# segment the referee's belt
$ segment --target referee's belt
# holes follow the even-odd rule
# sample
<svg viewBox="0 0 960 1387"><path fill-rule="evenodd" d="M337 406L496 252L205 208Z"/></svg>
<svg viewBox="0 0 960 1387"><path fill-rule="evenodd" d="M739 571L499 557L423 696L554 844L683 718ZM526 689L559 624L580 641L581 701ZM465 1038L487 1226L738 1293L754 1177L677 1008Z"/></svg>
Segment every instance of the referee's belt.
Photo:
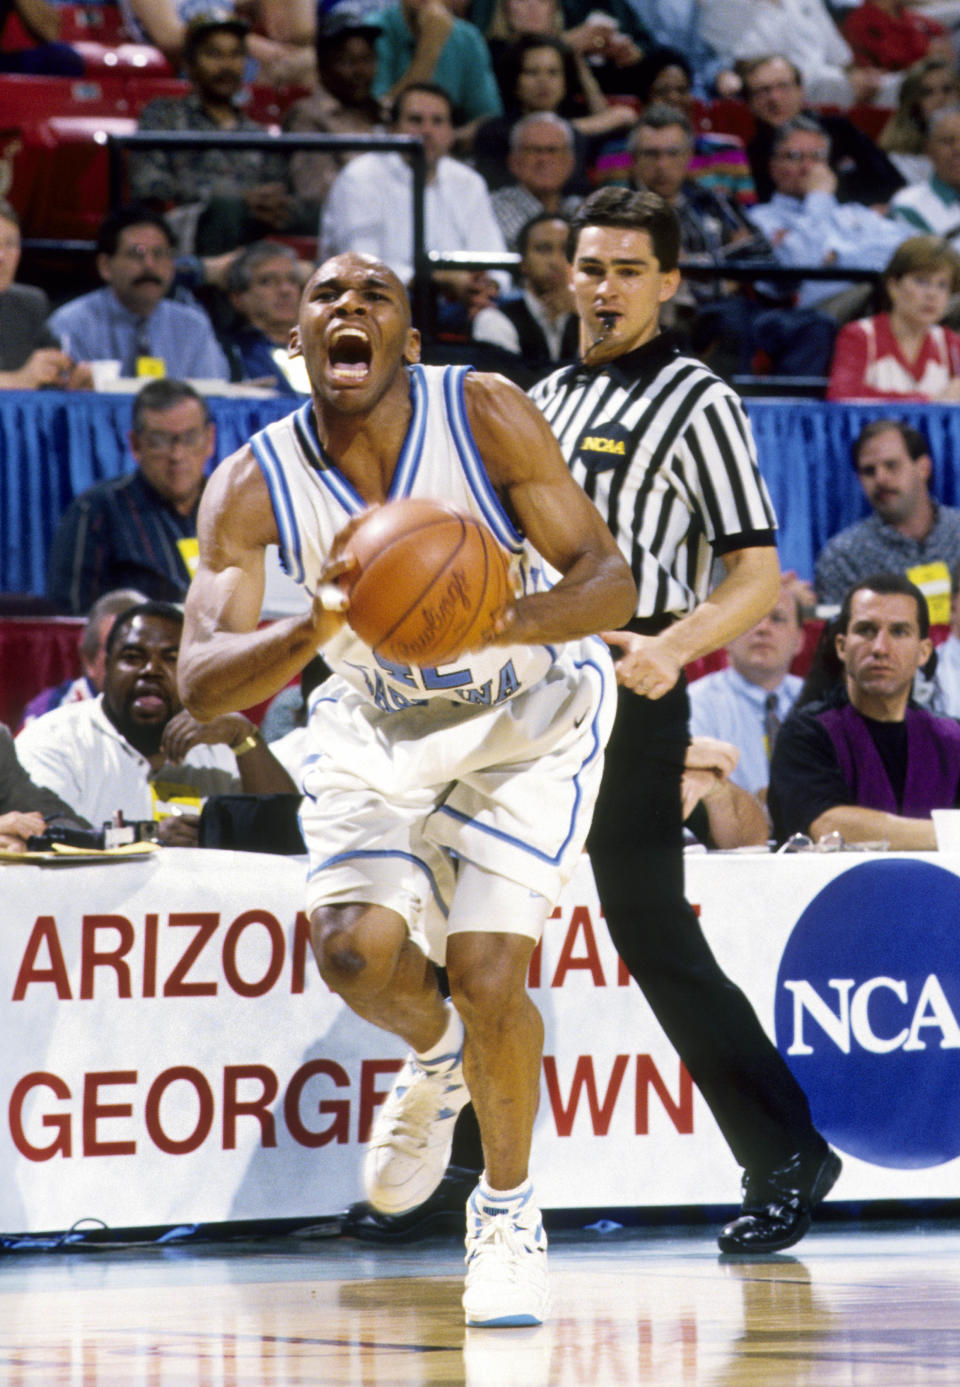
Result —
<svg viewBox="0 0 960 1387"><path fill-rule="evenodd" d="M681 618L676 614L664 614L646 617L633 617L622 629L638 634L648 636L658 635Z"/></svg>

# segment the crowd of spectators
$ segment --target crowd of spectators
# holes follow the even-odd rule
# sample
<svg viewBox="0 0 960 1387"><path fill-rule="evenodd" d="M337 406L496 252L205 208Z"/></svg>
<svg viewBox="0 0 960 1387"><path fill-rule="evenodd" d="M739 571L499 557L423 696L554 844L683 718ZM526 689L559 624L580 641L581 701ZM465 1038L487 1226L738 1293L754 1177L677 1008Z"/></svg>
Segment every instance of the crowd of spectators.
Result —
<svg viewBox="0 0 960 1387"><path fill-rule="evenodd" d="M960 187L956 164L957 86L948 30L898 6L870 4L834 12L816 0L751 0L750 24L735 19L725 1L649 0L592 10L581 0L338 0L328 5L247 0L121 0L125 36L155 46L182 80L180 93L158 95L138 108L138 131L145 135L257 136L268 127L248 113L250 90L274 88L274 127L294 136L416 136L426 152L425 241L428 252L499 257L516 251L520 227L544 211L568 218L594 185L612 181L660 192L682 215L685 260L699 267L674 307L682 341L727 376L746 377L754 371L824 382L837 328L878 308L876 281L907 232L953 233ZM295 249L303 272L316 257L347 246L381 255L410 283L413 277L411 174L408 158L394 150L286 148L270 140L269 146L136 146L126 154L126 207L112 210L100 229L94 266L104 285L42 317L44 302L30 294L33 334L0 384L88 387L112 372L91 370L96 361L119 362L120 377L162 371L182 379L249 381L287 393L304 382L280 365L281 327L253 322L251 350L237 344L246 324L230 267L242 249L267 238ZM523 269L433 272L432 327L448 338L488 341L472 321L496 302L523 295ZM796 269L825 267L833 277L802 281L722 276L733 259ZM186 308L207 313L210 325L182 332L178 314ZM42 287L0 285L0 313L7 295ZM854 273L848 294L835 271L847 264ZM882 119L863 122L869 102ZM517 374L531 368L515 351Z"/></svg>
<svg viewBox="0 0 960 1387"><path fill-rule="evenodd" d="M248 113L250 87L274 89L274 134L419 138L426 158L425 248L491 259L489 267L433 269L428 297L434 338L504 367L523 384L577 355L578 333L564 262L569 220L592 187L612 181L660 194L678 213L685 277L664 321L683 346L744 387L755 373L787 377L835 400L955 402L960 396L960 341L953 330L960 283L960 86L950 27L886 0L838 10L814 0L749 0L749 23L740 0L634 0L593 9L585 0L339 0L321 7L308 0L119 0L126 39L156 46L182 86L139 107L138 130L148 133L260 135L268 126ZM295 397L307 393L302 364L286 352L302 285L314 261L342 250L370 251L414 286L411 162L395 149L292 149L277 141L266 148L135 147L126 160L125 200L102 219L85 292L60 294L56 279L18 283L22 217L14 201L0 203L0 390L89 389L135 379L129 471L77 495L54 525L47 595L57 610L87 617L80 676L36 695L27 728L86 703L84 745L127 739L153 775L167 722L110 693L105 641L133 601L182 602L195 558L197 505L218 448L206 394L232 385ZM870 515L826 544L807 592L786 587L774 611L728 649L726 669L693 683L694 733L734 745L729 765L706 742L689 775L722 843L753 815L778 834L797 832L793 811L765 818L770 756L801 684L795 669L811 608L844 606L844 626L828 634L836 700L872 717L859 703L849 588L879 571L919 583L936 629L956 618L960 520L930 492L930 443L891 416L864 429L853 456ZM27 37L2 65L7 71L68 71L76 56L60 39L58 8L40 0L9 3ZM145 608L116 658L157 662L153 626L170 620ZM927 696L943 712L960 629L944 647L943 678ZM192 745L243 742L240 723L218 738L194 732ZM910 605L913 591L896 589L877 600ZM44 760L31 754L26 768L42 779ZM84 806L54 785L81 820ZM929 638L917 621L918 653Z"/></svg>

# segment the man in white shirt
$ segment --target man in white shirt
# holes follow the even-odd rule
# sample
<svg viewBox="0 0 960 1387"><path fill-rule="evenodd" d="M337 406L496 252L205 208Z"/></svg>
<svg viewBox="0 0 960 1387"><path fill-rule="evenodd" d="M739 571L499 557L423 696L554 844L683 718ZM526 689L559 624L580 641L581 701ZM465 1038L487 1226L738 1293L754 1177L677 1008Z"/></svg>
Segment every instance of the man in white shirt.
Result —
<svg viewBox="0 0 960 1387"><path fill-rule="evenodd" d="M451 101L445 91L432 84L413 84L402 91L395 101L391 133L418 136L423 142L426 156L425 241L427 251L505 253L506 247L483 177L449 154L454 138ZM321 213L319 262L345 251L368 253L389 266L408 287L413 277L412 169L401 153L363 154L352 160L335 178ZM469 317L493 297L498 283L507 288L510 276L494 278L484 272L438 271L432 276L435 287L462 306Z"/></svg>
<svg viewBox="0 0 960 1387"><path fill-rule="evenodd" d="M177 690L176 669L183 624L182 610L168 603L143 602L118 616L108 638L104 690L100 696L58 708L29 724L17 737L17 756L36 783L53 790L96 828L121 813L126 822L158 821L157 838L168 846L197 846L199 807L208 795L243 791L250 794L297 793L293 781L273 756L254 724L241 714L229 714L201 724L184 709Z"/></svg>
<svg viewBox="0 0 960 1387"><path fill-rule="evenodd" d="M769 759L776 734L798 696L803 680L788 672L804 643L801 609L795 595L784 586L774 607L762 620L727 645L728 667L692 681L689 691L691 710L691 733L695 736L708 736L732 743L740 750L740 758L730 777L732 782L753 793L764 796L769 778Z"/></svg>

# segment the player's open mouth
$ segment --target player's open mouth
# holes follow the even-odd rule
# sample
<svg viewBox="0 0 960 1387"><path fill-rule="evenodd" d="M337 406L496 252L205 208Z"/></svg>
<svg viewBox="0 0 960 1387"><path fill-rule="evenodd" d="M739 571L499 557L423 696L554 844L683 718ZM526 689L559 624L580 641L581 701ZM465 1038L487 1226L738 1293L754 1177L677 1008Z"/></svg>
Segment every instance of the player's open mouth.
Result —
<svg viewBox="0 0 960 1387"><path fill-rule="evenodd" d="M372 355L371 344L366 334L357 328L345 327L337 331L329 340L328 355L330 372L334 380L343 383L354 383L363 382L369 374Z"/></svg>

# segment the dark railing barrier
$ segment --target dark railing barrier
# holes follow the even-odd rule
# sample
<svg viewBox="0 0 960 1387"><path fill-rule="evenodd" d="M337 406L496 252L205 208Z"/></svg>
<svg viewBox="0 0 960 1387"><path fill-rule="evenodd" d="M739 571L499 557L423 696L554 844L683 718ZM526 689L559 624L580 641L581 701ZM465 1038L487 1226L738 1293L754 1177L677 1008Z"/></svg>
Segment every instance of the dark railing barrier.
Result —
<svg viewBox="0 0 960 1387"><path fill-rule="evenodd" d="M399 152L409 156L412 170L412 237L415 280L412 292L415 313L419 319L426 320L425 294L429 276L425 255L424 198L426 183L426 158L422 141L408 135L374 135L360 136L287 133L276 135L265 132L165 132L139 131L124 135L108 134L107 141L109 168L109 196L111 208L122 202L125 182L125 155L127 151L142 149L214 149L225 154L234 149L259 149L275 153L303 151L330 152Z"/></svg>
<svg viewBox="0 0 960 1387"><path fill-rule="evenodd" d="M415 137L395 135L330 135L301 133L235 132L138 132L125 135L110 134L107 138L110 202L115 207L122 200L125 174L124 157L127 151L141 149L214 149L224 152L249 148L289 152L312 150L319 152L400 152L410 156L413 175L412 233L414 278L411 294L417 321L424 326L431 320L430 270L435 269L515 269L521 258L514 253L428 252L425 246L424 196L426 185L426 160L422 142ZM787 267L766 262L746 260L709 264L682 261L680 268L686 277L699 280L721 279L742 282L799 283L804 280L881 283L882 273L872 269L833 266Z"/></svg>

